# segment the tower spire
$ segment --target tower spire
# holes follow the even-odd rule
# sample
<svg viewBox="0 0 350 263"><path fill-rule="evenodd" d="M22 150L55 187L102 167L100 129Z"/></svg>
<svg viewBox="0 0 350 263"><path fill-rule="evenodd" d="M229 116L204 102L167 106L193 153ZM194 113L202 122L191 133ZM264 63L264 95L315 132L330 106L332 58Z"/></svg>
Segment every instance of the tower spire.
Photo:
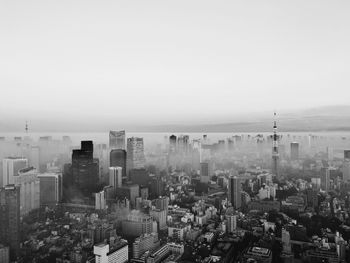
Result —
<svg viewBox="0 0 350 263"><path fill-rule="evenodd" d="M25 127L25 131L27 134L29 129L28 126L28 122L26 120Z"/></svg>
<svg viewBox="0 0 350 263"><path fill-rule="evenodd" d="M272 171L274 175L278 176L278 164L279 158L278 145L278 141L279 137L277 133L277 119L276 121L277 115L275 110L274 112L274 116L273 133L273 139L272 156Z"/></svg>

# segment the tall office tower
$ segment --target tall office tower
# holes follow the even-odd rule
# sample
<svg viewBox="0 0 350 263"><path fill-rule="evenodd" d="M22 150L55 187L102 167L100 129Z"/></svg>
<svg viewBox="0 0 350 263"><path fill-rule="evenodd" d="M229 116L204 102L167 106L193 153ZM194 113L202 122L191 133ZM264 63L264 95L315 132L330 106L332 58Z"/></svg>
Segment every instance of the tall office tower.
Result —
<svg viewBox="0 0 350 263"><path fill-rule="evenodd" d="M72 174L73 184L86 196L91 196L91 194L95 192L99 181L99 163L98 159L93 158L93 141L81 141L81 150L73 150L72 157Z"/></svg>
<svg viewBox="0 0 350 263"><path fill-rule="evenodd" d="M177 142L178 148L178 152L180 153L184 153L185 155L188 151L189 147L189 136L187 135L180 135L178 138L178 144Z"/></svg>
<svg viewBox="0 0 350 263"><path fill-rule="evenodd" d="M163 195L164 189L164 184L161 178L162 177L158 175L156 176L151 176L150 193L150 194L152 197L152 199Z"/></svg>
<svg viewBox="0 0 350 263"><path fill-rule="evenodd" d="M177 150L177 137L175 135L171 135L170 137L169 135L169 154L172 154L176 152Z"/></svg>
<svg viewBox="0 0 350 263"><path fill-rule="evenodd" d="M13 261L19 256L20 248L20 236L21 232L20 225L20 188L16 186L12 185L8 185L0 189L0 242L10 247L10 256Z"/></svg>
<svg viewBox="0 0 350 263"><path fill-rule="evenodd" d="M209 163L207 162L204 162L200 163L200 181L203 183L208 183L210 179L210 173L209 175L210 170L209 167Z"/></svg>
<svg viewBox="0 0 350 263"><path fill-rule="evenodd" d="M24 158L20 157L8 157L3 159L3 163L2 167L3 171L2 176L2 183L0 186L5 186L9 184L14 184L15 178L17 175L18 177L18 171L28 166L28 160Z"/></svg>
<svg viewBox="0 0 350 263"><path fill-rule="evenodd" d="M110 131L109 136L109 148L112 149L121 149L125 150L125 130L121 130L123 131Z"/></svg>
<svg viewBox="0 0 350 263"><path fill-rule="evenodd" d="M41 206L45 206L54 207L61 201L63 193L62 178L62 173L49 172L47 173L39 174L38 177L40 181L40 204Z"/></svg>
<svg viewBox="0 0 350 263"><path fill-rule="evenodd" d="M343 172L343 180L346 181L350 181L350 150L344 150L344 160L342 172Z"/></svg>
<svg viewBox="0 0 350 263"><path fill-rule="evenodd" d="M132 137L127 139L127 169L128 171L132 169L139 168L143 168L145 164L144 147L144 145L143 138Z"/></svg>
<svg viewBox="0 0 350 263"><path fill-rule="evenodd" d="M330 190L330 169L328 168L323 168L321 171L321 189L327 192Z"/></svg>
<svg viewBox="0 0 350 263"><path fill-rule="evenodd" d="M278 142L279 138L277 132L277 122L275 118L273 128L273 140L272 157L272 173L277 176L280 175L277 173L279 173L278 169L279 161ZM276 113L275 111L274 116L276 119Z"/></svg>
<svg viewBox="0 0 350 263"><path fill-rule="evenodd" d="M282 229L282 240L283 252L286 253L291 253L290 233L286 229Z"/></svg>
<svg viewBox="0 0 350 263"><path fill-rule="evenodd" d="M127 217L127 219L122 221L122 231L123 235L135 237L137 237L143 234L148 234L152 233L153 223L152 217L148 215L141 213L136 210L132 210Z"/></svg>
<svg viewBox="0 0 350 263"><path fill-rule="evenodd" d="M333 161L334 159L334 150L333 148L328 146L326 150L327 153L327 157L328 161Z"/></svg>
<svg viewBox="0 0 350 263"><path fill-rule="evenodd" d="M98 159L99 161L99 166L100 182L107 183L108 183L109 161L108 151L107 146L106 144L97 144L95 148L94 146L94 157Z"/></svg>
<svg viewBox="0 0 350 263"><path fill-rule="evenodd" d="M116 191L117 187L121 187L122 185L122 167L109 167L109 185L110 185L114 188L114 192Z"/></svg>
<svg viewBox="0 0 350 263"><path fill-rule="evenodd" d="M241 184L239 178L238 178L235 176L231 176L229 177L228 192L228 199L231 204L235 209L239 209L241 206Z"/></svg>
<svg viewBox="0 0 350 263"><path fill-rule="evenodd" d="M299 143L297 142L292 142L290 145L291 155L290 153L291 159L292 160L298 160L299 158Z"/></svg>
<svg viewBox="0 0 350 263"><path fill-rule="evenodd" d="M40 208L40 181L38 177L38 173L36 169L32 167L30 167L19 170L18 174L15 178L15 185L20 187L20 215L22 216L27 214L32 210Z"/></svg>
<svg viewBox="0 0 350 263"><path fill-rule="evenodd" d="M111 150L110 155L110 167L120 167L122 168L122 172L123 178L126 178L127 176L126 169L127 171L127 154L125 150L121 149L114 149L116 150Z"/></svg>

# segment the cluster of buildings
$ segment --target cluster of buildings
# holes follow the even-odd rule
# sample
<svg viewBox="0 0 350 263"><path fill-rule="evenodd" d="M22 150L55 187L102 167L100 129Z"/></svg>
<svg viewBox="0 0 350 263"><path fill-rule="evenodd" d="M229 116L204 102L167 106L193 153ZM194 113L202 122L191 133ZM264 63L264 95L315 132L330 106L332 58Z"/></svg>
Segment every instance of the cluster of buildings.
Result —
<svg viewBox="0 0 350 263"><path fill-rule="evenodd" d="M135 137L126 138L126 131L110 131L108 144L97 144L92 141L81 141L79 147L74 147L68 137L63 137L60 142L48 137L40 137L37 144L27 138L15 138L13 145L5 140L0 140L7 152L1 149L0 204L0 262L24 261L31 262L43 261L69 263L118 262L224 262L230 259L242 262L295 262L300 259L315 263L323 257L330 262L346 262L349 258L350 218L350 151L345 149L347 141L341 138L331 140L324 136L279 134L275 121L272 135L260 134L242 134L212 142L207 135L190 140L190 135L173 135L162 138L163 142L145 150L143 138Z"/></svg>

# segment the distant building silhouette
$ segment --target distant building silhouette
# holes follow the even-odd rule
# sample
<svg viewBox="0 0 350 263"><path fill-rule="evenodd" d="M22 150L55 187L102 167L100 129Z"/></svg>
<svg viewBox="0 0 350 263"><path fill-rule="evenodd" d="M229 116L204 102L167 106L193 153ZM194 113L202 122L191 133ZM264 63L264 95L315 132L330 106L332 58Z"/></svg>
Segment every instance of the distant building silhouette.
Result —
<svg viewBox="0 0 350 263"><path fill-rule="evenodd" d="M291 150L291 160L298 160L299 158L299 143L297 142L293 142L290 144Z"/></svg>
<svg viewBox="0 0 350 263"><path fill-rule="evenodd" d="M72 157L72 174L73 182L75 185L84 195L89 196L96 191L97 186L99 182L99 163L98 159L93 158L93 141L81 141L81 150L73 150Z"/></svg>
<svg viewBox="0 0 350 263"><path fill-rule="evenodd" d="M200 181L203 183L208 183L210 179L210 173L209 175L210 171L209 164L208 162L203 162L201 163L200 164Z"/></svg>
<svg viewBox="0 0 350 263"><path fill-rule="evenodd" d="M127 139L127 167L128 171L132 169L139 168L144 168L145 162L144 149L144 145L143 138L132 137Z"/></svg>

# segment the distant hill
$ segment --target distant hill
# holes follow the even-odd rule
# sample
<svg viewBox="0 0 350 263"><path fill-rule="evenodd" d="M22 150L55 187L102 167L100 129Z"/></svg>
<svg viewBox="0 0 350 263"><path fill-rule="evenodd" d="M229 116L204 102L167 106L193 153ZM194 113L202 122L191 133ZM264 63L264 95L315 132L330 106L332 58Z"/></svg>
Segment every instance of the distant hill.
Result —
<svg viewBox="0 0 350 263"><path fill-rule="evenodd" d="M273 123L273 116L268 113L261 113L257 114L252 114L245 116L240 116L232 117L232 121L228 122L215 123L215 120L211 120L211 123L195 124L186 124L152 125L144 126L136 125L124 125L113 120L104 119L92 120L87 118L79 121L69 120L59 120L55 119L47 120L30 120L30 130L36 132L96 132L107 131L111 129L125 129L130 132L271 132ZM279 113L277 118L279 131L340 131L350 131L350 106L331 106L307 109L296 111ZM0 132L11 132L24 131L24 121L14 118L8 119L4 118L0 120Z"/></svg>

